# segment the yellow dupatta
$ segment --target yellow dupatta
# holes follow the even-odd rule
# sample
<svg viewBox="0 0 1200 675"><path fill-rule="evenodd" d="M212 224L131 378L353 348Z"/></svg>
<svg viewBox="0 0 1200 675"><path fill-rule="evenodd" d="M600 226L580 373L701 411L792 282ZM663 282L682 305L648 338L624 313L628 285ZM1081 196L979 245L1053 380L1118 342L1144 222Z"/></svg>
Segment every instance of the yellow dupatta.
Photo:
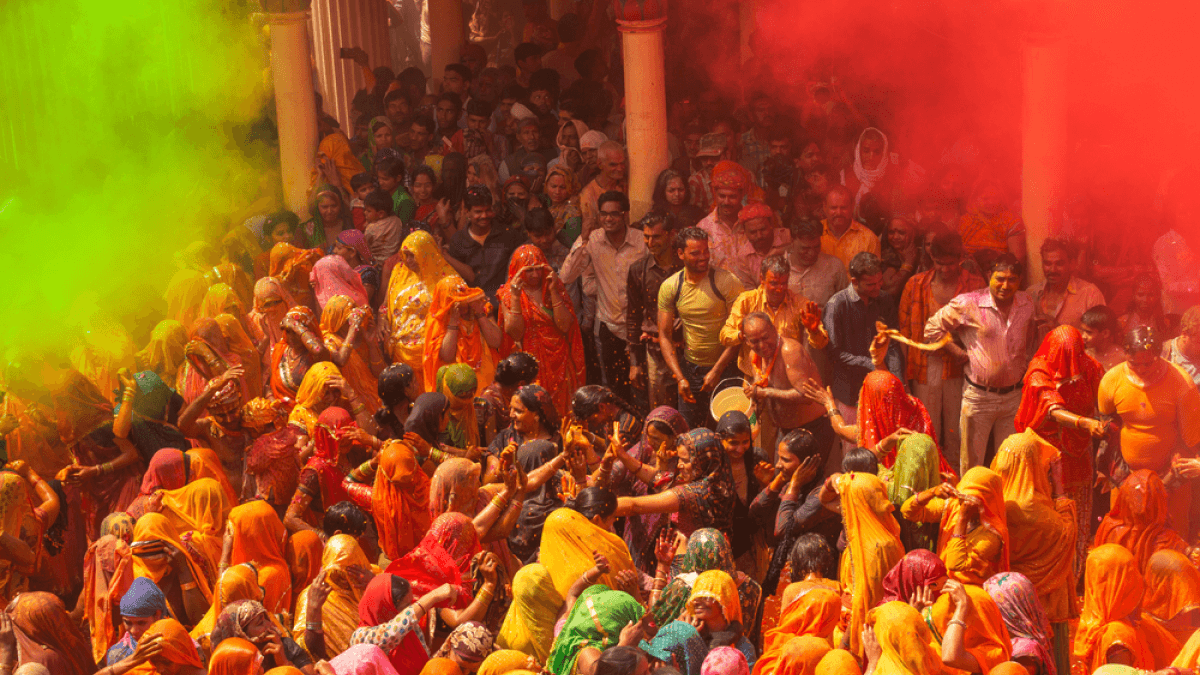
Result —
<svg viewBox="0 0 1200 675"><path fill-rule="evenodd" d="M326 649L332 654L342 653L350 646L350 636L357 627L359 620L358 606L364 590L356 585L349 571L351 567L371 568L370 564L354 537L339 533L328 540L322 556L322 570L326 572L326 581L332 589L321 610ZM296 605L296 617L293 633L297 642L304 646L305 624L307 620L307 602L310 585L301 592Z"/></svg>

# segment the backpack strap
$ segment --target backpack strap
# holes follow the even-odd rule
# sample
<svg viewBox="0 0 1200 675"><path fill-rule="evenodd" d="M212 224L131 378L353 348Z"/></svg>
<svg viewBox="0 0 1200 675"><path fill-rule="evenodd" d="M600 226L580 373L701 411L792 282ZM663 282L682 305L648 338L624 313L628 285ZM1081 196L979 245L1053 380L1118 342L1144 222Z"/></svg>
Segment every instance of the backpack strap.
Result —
<svg viewBox="0 0 1200 675"><path fill-rule="evenodd" d="M724 295L717 286L715 275L715 268L710 267L708 277L712 289L717 298L727 307L728 302ZM678 316L678 303L681 293L686 269L679 271L678 283L677 282L672 303L676 308L676 313Z"/></svg>

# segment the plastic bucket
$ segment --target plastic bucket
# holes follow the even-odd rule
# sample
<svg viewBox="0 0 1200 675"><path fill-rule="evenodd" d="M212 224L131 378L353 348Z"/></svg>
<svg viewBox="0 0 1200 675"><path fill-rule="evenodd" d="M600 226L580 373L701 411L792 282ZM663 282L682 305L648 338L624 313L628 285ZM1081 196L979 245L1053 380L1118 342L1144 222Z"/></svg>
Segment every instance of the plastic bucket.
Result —
<svg viewBox="0 0 1200 675"><path fill-rule="evenodd" d="M721 381L716 387L717 392L712 397L710 403L710 412L714 420L719 420L724 413L735 410L749 415L753 402L743 391L741 379L731 378ZM734 382L737 386L730 386L722 389L723 384Z"/></svg>

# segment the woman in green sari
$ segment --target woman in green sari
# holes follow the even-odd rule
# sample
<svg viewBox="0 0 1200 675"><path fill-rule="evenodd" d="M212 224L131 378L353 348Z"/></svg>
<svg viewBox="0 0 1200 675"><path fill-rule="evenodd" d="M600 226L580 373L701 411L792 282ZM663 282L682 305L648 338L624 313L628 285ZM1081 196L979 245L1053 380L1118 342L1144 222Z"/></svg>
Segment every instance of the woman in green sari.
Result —
<svg viewBox="0 0 1200 675"><path fill-rule="evenodd" d="M354 228L343 194L339 189L326 184L318 187L313 197L310 211L312 218L302 224L298 235L304 239L304 248L319 248L329 253L340 232Z"/></svg>
<svg viewBox="0 0 1200 675"><path fill-rule="evenodd" d="M735 580L742 608L742 616L755 617L762 592L761 584L736 569L730 545L724 534L713 528L701 528L691 534L677 574L663 590L660 601L652 607L656 624L662 626L676 620L685 609L693 585L700 573L712 570L723 570Z"/></svg>
<svg viewBox="0 0 1200 675"><path fill-rule="evenodd" d="M394 133L391 120L385 116L379 116L372 119L368 125L367 144L367 149L359 158L366 172L373 172L374 162L378 151L382 148L394 148Z"/></svg>
<svg viewBox="0 0 1200 675"><path fill-rule="evenodd" d="M888 497L898 510L909 497L938 485L942 482L939 472L939 456L937 446L930 436L923 434L910 434L899 443L894 466L889 469L880 466L879 477L887 483ZM939 532L938 523L918 523L898 518L901 529L900 538L907 551L918 549L936 551Z"/></svg>
<svg viewBox="0 0 1200 675"><path fill-rule="evenodd" d="M555 675L571 675L576 672L581 660L586 663L593 663L605 649L617 645L622 630L631 622L638 622L646 611L634 597L624 592L614 590L600 583L589 587L580 594L551 650L546 669Z"/></svg>
<svg viewBox="0 0 1200 675"><path fill-rule="evenodd" d="M448 423L446 431L449 446L468 450L479 446L479 432L474 403L478 383L475 371L466 363L455 363L438 368L435 382L436 392L443 394L449 402Z"/></svg>

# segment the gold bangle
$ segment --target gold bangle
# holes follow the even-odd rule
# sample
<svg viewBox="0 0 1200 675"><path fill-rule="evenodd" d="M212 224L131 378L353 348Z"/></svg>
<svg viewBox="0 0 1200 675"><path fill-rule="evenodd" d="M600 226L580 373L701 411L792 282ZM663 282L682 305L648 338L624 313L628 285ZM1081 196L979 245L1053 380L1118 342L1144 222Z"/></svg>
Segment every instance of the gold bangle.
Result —
<svg viewBox="0 0 1200 675"><path fill-rule="evenodd" d="M191 582L189 583L184 583L180 585L181 591L187 591L194 590L198 587L196 582Z"/></svg>
<svg viewBox="0 0 1200 675"><path fill-rule="evenodd" d="M508 500L501 496L502 495L498 495L491 500L491 505L502 511L507 507Z"/></svg>

